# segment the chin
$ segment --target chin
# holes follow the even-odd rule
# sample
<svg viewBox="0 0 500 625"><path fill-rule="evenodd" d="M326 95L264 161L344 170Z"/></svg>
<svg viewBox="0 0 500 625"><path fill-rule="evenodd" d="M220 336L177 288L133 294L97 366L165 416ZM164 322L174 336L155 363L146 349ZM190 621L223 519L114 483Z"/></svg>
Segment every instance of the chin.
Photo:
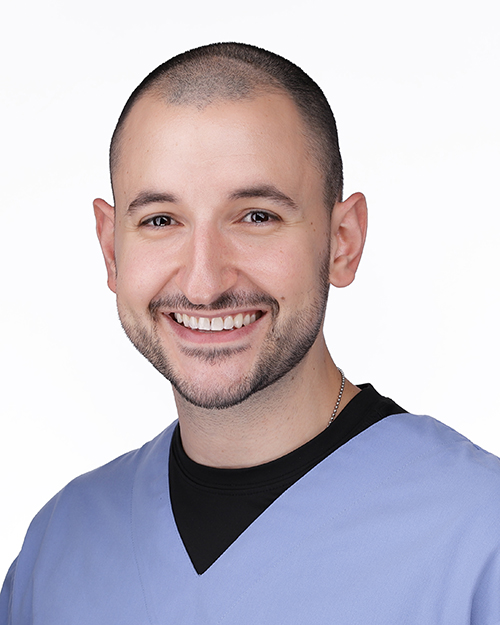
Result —
<svg viewBox="0 0 500 625"><path fill-rule="evenodd" d="M223 410L240 404L256 391L246 384L236 385L233 389L208 388L198 387L185 383L178 383L174 380L170 380L173 386L180 396L189 403L197 407L209 410Z"/></svg>

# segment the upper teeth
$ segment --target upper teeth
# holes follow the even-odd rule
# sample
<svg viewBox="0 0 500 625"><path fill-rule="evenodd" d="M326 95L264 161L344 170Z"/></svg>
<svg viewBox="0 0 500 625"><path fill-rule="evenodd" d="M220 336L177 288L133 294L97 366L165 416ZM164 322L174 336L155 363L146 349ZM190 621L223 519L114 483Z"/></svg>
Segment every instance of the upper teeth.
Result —
<svg viewBox="0 0 500 625"><path fill-rule="evenodd" d="M256 313L243 315L242 312L234 316L216 317L211 319L202 317L196 317L185 314L175 313L175 318L178 323L182 324L186 327L193 329L197 329L209 331L215 331L230 330L234 328L240 328L255 322L257 317Z"/></svg>

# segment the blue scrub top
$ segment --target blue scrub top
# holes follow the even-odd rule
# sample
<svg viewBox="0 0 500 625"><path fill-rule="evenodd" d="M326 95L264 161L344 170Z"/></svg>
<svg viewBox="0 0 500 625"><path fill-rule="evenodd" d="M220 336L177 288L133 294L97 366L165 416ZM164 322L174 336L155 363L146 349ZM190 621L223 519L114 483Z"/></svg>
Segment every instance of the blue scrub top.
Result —
<svg viewBox="0 0 500 625"><path fill-rule="evenodd" d="M500 625L500 461L449 428L427 416L392 415L368 428L324 460L286 491L201 575L197 574L183 546L173 518L168 489L168 457L173 425L147 445L73 481L43 508L30 527L20 555L7 577L0 601L0 623L10 625L96 625L189 624L268 625L318 623L388 625Z"/></svg>

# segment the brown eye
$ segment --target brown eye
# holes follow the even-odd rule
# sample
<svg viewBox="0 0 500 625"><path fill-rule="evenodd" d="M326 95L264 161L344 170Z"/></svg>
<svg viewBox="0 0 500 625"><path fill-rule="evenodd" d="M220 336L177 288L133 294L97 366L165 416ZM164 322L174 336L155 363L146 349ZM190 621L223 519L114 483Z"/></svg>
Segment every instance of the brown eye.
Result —
<svg viewBox="0 0 500 625"><path fill-rule="evenodd" d="M279 220L277 216L267 211L262 210L253 210L255 211L248 212L245 216L242 221L248 223L258 224L275 221Z"/></svg>
<svg viewBox="0 0 500 625"><path fill-rule="evenodd" d="M155 227L162 227L166 226L171 225L172 221L170 217L165 215L159 215L154 217L150 219L150 224Z"/></svg>
<svg viewBox="0 0 500 625"><path fill-rule="evenodd" d="M252 222L256 223L260 223L265 222L269 220L269 214L266 213L261 211L252 212L250 217Z"/></svg>
<svg viewBox="0 0 500 625"><path fill-rule="evenodd" d="M161 229L172 226L177 226L180 224L174 218L167 214L160 214L145 218L139 225L142 228L157 229Z"/></svg>

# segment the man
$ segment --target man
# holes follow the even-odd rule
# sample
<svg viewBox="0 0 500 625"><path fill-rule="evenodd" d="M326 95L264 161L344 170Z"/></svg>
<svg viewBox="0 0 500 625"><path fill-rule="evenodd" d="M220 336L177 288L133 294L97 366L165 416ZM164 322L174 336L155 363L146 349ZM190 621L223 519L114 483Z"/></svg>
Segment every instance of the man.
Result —
<svg viewBox="0 0 500 625"><path fill-rule="evenodd" d="M122 324L131 341L173 385L179 420L152 442L69 484L34 518L21 553L8 574L2 597L3 619L10 624L210 623L469 624L500 624L500 462L439 422L411 415L368 385L355 387L334 364L325 344L322 328L329 284L342 288L353 281L366 235L366 203L361 193L342 200L342 168L334 119L320 88L296 66L266 51L240 44L216 44L182 54L158 68L134 91L120 118L110 147L114 206L95 200L97 230Z"/></svg>

